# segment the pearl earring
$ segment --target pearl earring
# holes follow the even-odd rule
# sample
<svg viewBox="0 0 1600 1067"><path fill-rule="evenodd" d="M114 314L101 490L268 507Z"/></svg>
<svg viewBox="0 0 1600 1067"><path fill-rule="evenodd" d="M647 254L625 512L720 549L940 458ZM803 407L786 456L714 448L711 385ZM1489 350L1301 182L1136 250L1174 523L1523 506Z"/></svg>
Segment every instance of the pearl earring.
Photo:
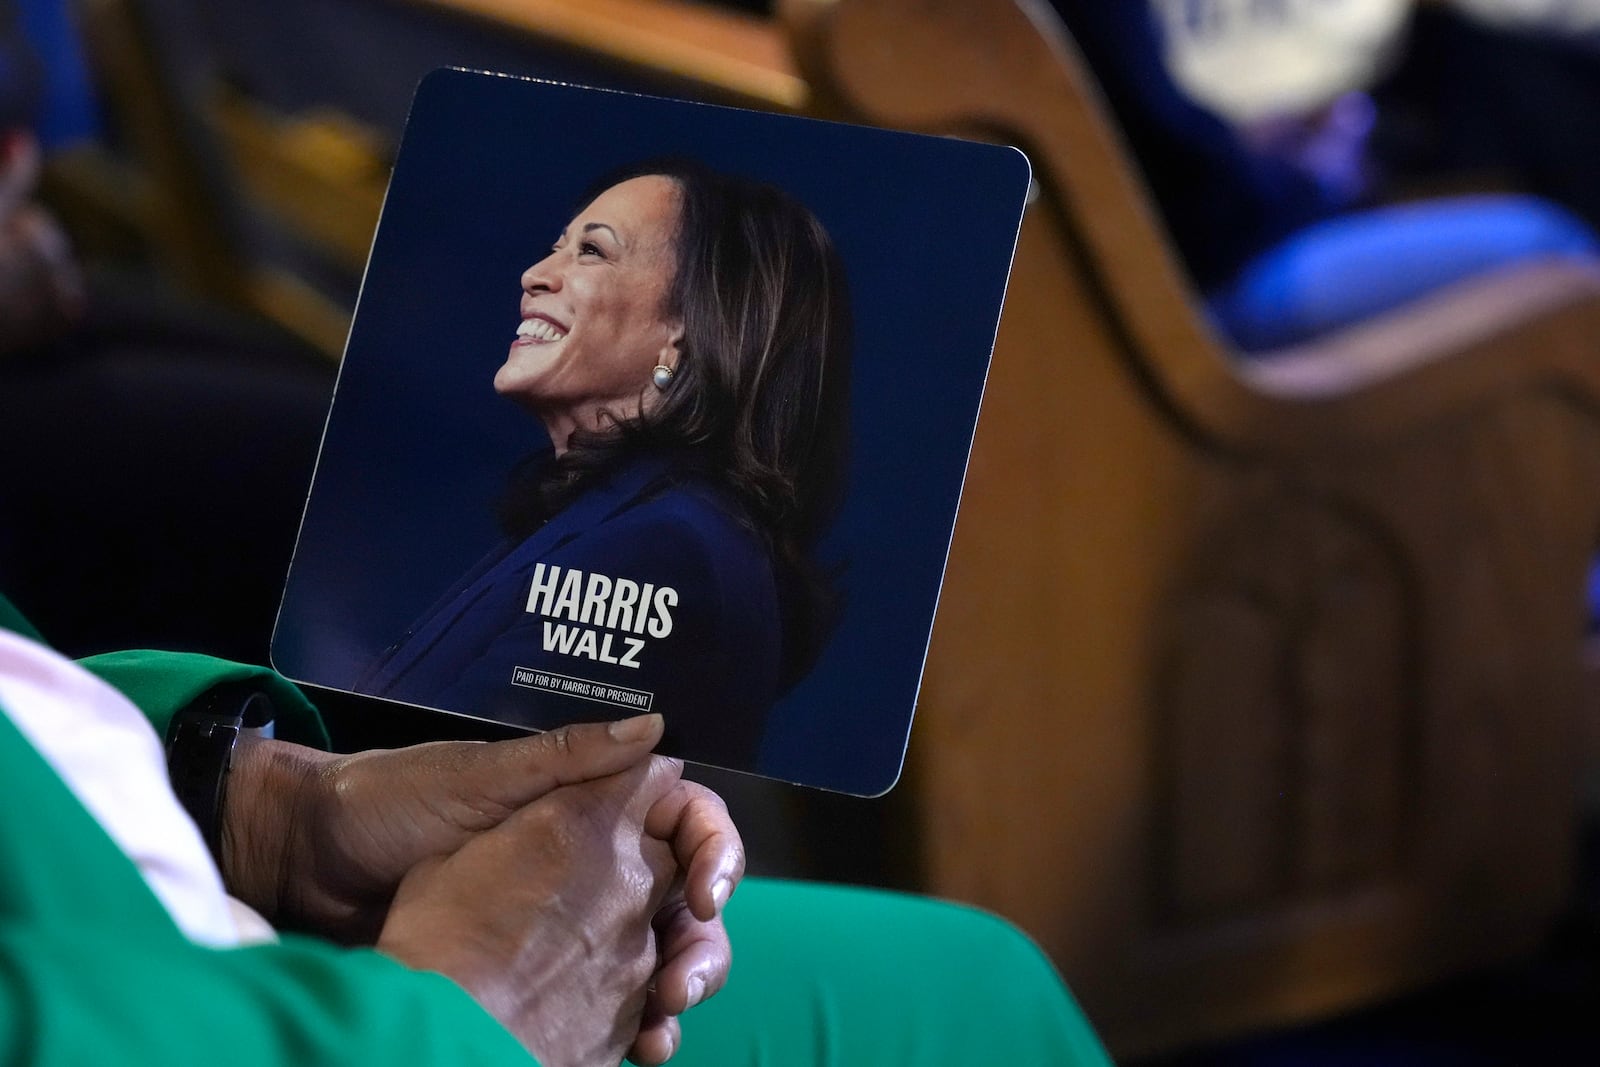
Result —
<svg viewBox="0 0 1600 1067"><path fill-rule="evenodd" d="M675 373L673 369L663 364L659 364L652 370L652 381L656 388L662 391L666 390L672 381Z"/></svg>

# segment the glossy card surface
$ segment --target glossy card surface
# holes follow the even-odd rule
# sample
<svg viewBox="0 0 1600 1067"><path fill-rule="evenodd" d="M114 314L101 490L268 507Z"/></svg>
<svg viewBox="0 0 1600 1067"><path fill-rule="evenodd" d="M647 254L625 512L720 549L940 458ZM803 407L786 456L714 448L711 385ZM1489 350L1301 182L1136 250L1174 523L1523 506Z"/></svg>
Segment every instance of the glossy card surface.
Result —
<svg viewBox="0 0 1600 1067"><path fill-rule="evenodd" d="M401 145L359 300L273 642L274 666L295 680L535 730L656 710L667 722L663 754L862 796L888 791L900 772L1029 177L1028 161L1014 149L446 69L423 80Z"/></svg>

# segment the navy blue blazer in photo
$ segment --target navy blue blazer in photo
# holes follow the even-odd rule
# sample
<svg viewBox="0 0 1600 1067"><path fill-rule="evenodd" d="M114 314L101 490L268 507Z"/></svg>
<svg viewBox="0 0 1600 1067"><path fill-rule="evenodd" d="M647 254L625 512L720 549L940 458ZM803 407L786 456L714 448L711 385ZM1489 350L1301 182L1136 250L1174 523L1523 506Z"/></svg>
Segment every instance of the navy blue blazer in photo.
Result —
<svg viewBox="0 0 1600 1067"><path fill-rule="evenodd" d="M653 455L627 463L604 483L587 490L525 540L501 544L469 571L390 648L356 685L357 692L542 730L570 722L610 720L649 710L665 715L664 753L719 766L754 769L766 714L778 695L782 655L782 632L775 572L762 538L748 526L733 500L707 480Z"/></svg>

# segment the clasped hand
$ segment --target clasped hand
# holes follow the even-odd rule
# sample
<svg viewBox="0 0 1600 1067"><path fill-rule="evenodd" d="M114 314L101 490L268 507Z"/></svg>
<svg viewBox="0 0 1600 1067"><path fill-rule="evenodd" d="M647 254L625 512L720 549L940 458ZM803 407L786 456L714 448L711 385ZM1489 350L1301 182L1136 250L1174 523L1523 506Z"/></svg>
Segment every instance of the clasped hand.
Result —
<svg viewBox="0 0 1600 1067"><path fill-rule="evenodd" d="M681 763L649 754L662 733L660 716L579 726L498 743L446 742L339 757L276 741L252 741L236 756L223 828L223 870L230 890L280 926L313 932L347 943L373 944L406 964L443 973L457 981L550 1067L618 1062L625 1053L638 1064L661 1064L675 1052L680 1038L677 1016L722 987L732 958L720 911L744 872L743 846L720 797L681 776Z"/></svg>

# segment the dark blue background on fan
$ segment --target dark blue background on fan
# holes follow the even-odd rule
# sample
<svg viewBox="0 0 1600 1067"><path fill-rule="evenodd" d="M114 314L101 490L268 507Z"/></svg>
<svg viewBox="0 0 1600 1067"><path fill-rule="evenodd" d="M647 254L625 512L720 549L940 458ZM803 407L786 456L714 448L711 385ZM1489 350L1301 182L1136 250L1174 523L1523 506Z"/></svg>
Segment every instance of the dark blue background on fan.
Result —
<svg viewBox="0 0 1600 1067"><path fill-rule="evenodd" d="M830 231L846 264L855 316L850 495L818 556L840 567L846 611L819 664L771 713L758 772L863 796L889 789L899 772L959 491L1028 174L1021 154L988 146L457 71L439 71L424 79L400 150L363 288L274 643L275 663L295 679L347 689L366 665L499 537L490 510L512 464L545 442L541 425L490 389L519 321L519 274L546 253L591 182L617 167L657 155L689 154L720 170L774 183L806 203Z"/></svg>

